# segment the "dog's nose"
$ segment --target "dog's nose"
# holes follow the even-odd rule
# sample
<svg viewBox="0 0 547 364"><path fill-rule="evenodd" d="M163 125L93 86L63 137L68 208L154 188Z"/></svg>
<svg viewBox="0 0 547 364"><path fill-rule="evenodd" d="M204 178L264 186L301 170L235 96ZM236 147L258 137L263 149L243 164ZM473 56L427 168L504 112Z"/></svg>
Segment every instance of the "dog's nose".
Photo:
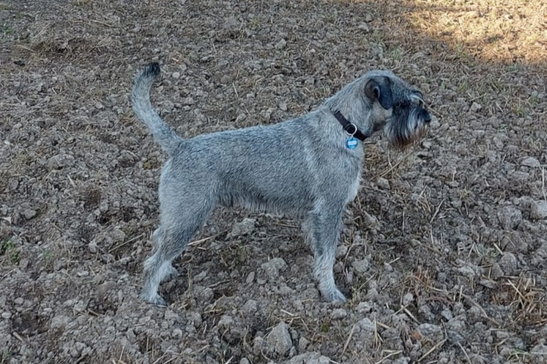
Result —
<svg viewBox="0 0 547 364"><path fill-rule="evenodd" d="M425 123L427 123L431 122L431 115L425 110L423 110L422 113L422 117Z"/></svg>

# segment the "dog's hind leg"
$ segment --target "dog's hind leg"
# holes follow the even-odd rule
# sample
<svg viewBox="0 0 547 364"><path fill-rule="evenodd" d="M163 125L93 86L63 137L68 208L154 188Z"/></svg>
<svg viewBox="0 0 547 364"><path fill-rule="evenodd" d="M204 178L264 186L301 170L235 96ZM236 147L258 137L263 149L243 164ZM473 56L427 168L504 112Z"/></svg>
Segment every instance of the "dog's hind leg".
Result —
<svg viewBox="0 0 547 364"><path fill-rule="evenodd" d="M160 245L164 238L164 234L163 229L160 227L156 229L152 235L152 240L154 244L154 247L158 247ZM167 272L165 276L162 280L162 282L173 278L177 276L178 275L178 271L171 265L167 268Z"/></svg>
<svg viewBox="0 0 547 364"><path fill-rule="evenodd" d="M311 233L312 247L314 252L315 258L314 274L319 283L319 289L327 301L334 302L342 302L346 301L346 297L337 289L334 279L333 270L335 259L336 248L342 227L342 219L344 206L339 203L335 203L331 204L323 202L319 202L314 210L310 212L307 220L311 225Z"/></svg>
<svg viewBox="0 0 547 364"><path fill-rule="evenodd" d="M147 259L144 264L144 283L141 295L141 298L147 302L160 306L166 306L166 302L158 293L159 284L169 276L176 274L176 270L172 266L172 261L181 254L192 237L203 224L213 208L212 204L204 205L202 201L189 204L187 200L184 206L178 204L177 208L163 212L160 226L153 235L155 242L154 254Z"/></svg>

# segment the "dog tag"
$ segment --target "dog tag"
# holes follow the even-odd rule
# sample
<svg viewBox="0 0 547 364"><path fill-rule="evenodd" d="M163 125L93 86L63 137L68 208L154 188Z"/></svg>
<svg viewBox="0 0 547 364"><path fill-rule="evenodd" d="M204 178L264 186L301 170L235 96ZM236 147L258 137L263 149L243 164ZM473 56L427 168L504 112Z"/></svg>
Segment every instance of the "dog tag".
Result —
<svg viewBox="0 0 547 364"><path fill-rule="evenodd" d="M358 144L358 140L356 138L352 137L351 137L347 139L346 144L346 145L348 149L352 149L356 148Z"/></svg>

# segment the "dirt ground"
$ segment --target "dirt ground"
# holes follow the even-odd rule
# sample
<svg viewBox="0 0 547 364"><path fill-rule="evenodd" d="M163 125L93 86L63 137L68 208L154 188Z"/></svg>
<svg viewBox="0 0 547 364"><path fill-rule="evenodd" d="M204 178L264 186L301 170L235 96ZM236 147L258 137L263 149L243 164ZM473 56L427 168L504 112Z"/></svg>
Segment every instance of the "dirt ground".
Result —
<svg viewBox="0 0 547 364"><path fill-rule="evenodd" d="M0 363L293 363L547 363L547 0L262 1L112 0L1 0L0 13ZM161 286L161 293L171 304L166 308L153 307L138 300L143 259L150 253L149 237L158 222L157 183L164 155L141 123L133 117L128 97L134 74L146 63L156 60L163 66L162 81L153 89L153 101L166 121L183 136L276 122L305 113L370 68L389 69L423 90L434 117L428 136L404 151L390 149L381 134L368 141L361 192L348 210L335 266L337 284L352 298L343 306L323 302L311 274L312 253L301 237L299 222L237 210L218 210L175 264L181 275Z"/></svg>

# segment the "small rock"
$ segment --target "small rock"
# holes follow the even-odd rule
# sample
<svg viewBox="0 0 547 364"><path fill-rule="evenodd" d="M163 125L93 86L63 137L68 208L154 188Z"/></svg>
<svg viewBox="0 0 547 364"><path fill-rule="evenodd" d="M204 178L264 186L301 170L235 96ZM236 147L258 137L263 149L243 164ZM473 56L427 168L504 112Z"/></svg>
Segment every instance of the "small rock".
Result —
<svg viewBox="0 0 547 364"><path fill-rule="evenodd" d="M533 265L541 265L547 258L547 241L541 240L539 241L543 244L533 253L532 261L531 261ZM547 326L545 326L546 331L547 330Z"/></svg>
<svg viewBox="0 0 547 364"><path fill-rule="evenodd" d="M200 282L204 280L207 276L208 271L203 271L198 274L194 276L194 282Z"/></svg>
<svg viewBox="0 0 547 364"><path fill-rule="evenodd" d="M137 337L133 329L132 328L128 328L126 334L126 336L129 342L134 343L136 342L137 338Z"/></svg>
<svg viewBox="0 0 547 364"><path fill-rule="evenodd" d="M228 84L232 82L233 80L233 75L226 74L222 76L220 81L222 85L223 84Z"/></svg>
<svg viewBox="0 0 547 364"><path fill-rule="evenodd" d="M48 163L48 167L50 170L53 169L60 169L66 167L68 167L74 164L74 157L70 155L61 153L61 154L56 155L49 158Z"/></svg>
<svg viewBox="0 0 547 364"><path fill-rule="evenodd" d="M378 226L379 225L379 221L375 216L370 214L365 211L363 211L363 215L364 221L363 219L364 227L371 229Z"/></svg>
<svg viewBox="0 0 547 364"><path fill-rule="evenodd" d="M28 267L29 261L27 258L22 258L19 262L19 268L23 270L24 270Z"/></svg>
<svg viewBox="0 0 547 364"><path fill-rule="evenodd" d="M497 338L502 340L505 339L509 338L511 335L511 333L506 331L498 330L494 332Z"/></svg>
<svg viewBox="0 0 547 364"><path fill-rule="evenodd" d="M378 187L385 190L389 190L390 189L390 185L388 180L384 178L380 177L379 179L378 177L377 183Z"/></svg>
<svg viewBox="0 0 547 364"><path fill-rule="evenodd" d="M539 160L533 157L527 157L521 161L521 165L534 168L538 168L541 167Z"/></svg>
<svg viewBox="0 0 547 364"><path fill-rule="evenodd" d="M298 355L285 362L285 364L326 364L333 363L330 358L324 356L317 352L309 352L302 354Z"/></svg>
<svg viewBox="0 0 547 364"><path fill-rule="evenodd" d="M342 244L341 244L337 247L336 254L336 258L339 259L343 258L347 253L348 249L348 247Z"/></svg>
<svg viewBox="0 0 547 364"><path fill-rule="evenodd" d="M499 264L501 268L506 275L512 275L516 273L517 271L517 259L515 255L509 252L505 252L501 258L500 259Z"/></svg>
<svg viewBox="0 0 547 364"><path fill-rule="evenodd" d="M507 230L516 229L522 220L522 212L518 209L512 206L506 206L498 211L498 219L503 229Z"/></svg>
<svg viewBox="0 0 547 364"><path fill-rule="evenodd" d="M64 328L70 322L71 318L66 316L60 315L56 315L58 316L55 316L51 319L50 324L51 329Z"/></svg>
<svg viewBox="0 0 547 364"><path fill-rule="evenodd" d="M441 311L441 316L445 318L448 321L452 319L453 319L453 315L451 311L447 309Z"/></svg>
<svg viewBox="0 0 547 364"><path fill-rule="evenodd" d="M274 109L273 108L269 108L260 112L261 115L264 119L269 121L272 120L272 114L274 111Z"/></svg>
<svg viewBox="0 0 547 364"><path fill-rule="evenodd" d="M256 313L258 309L258 305L257 301L250 299L242 306L242 312L248 315L250 315Z"/></svg>
<svg viewBox="0 0 547 364"><path fill-rule="evenodd" d="M173 311L167 308L164 314L164 319L168 321L172 321L176 322L179 321L180 317L178 314Z"/></svg>
<svg viewBox="0 0 547 364"><path fill-rule="evenodd" d="M181 329L177 328L172 331L171 336L176 339L181 339L183 335L183 331Z"/></svg>
<svg viewBox="0 0 547 364"><path fill-rule="evenodd" d="M282 39L276 43L274 47L279 50L284 49L286 47L287 43L285 39Z"/></svg>
<svg viewBox="0 0 547 364"><path fill-rule="evenodd" d="M334 319L336 320L345 318L347 316L347 312L345 309L339 308L338 309L334 309L332 313L331 314L332 319Z"/></svg>
<svg viewBox="0 0 547 364"><path fill-rule="evenodd" d="M465 276L472 277L474 277L478 275L479 266L478 268L477 266L472 264L472 263L461 260L457 260L458 264L463 264L455 270L459 272L459 273Z"/></svg>
<svg viewBox="0 0 547 364"><path fill-rule="evenodd" d="M370 32L370 30L369 26L365 23L360 23L362 24L358 25L358 29L360 29L364 31L366 33Z"/></svg>
<svg viewBox="0 0 547 364"><path fill-rule="evenodd" d="M479 282L479 284L485 287L492 289L496 288L496 282L490 279L481 279Z"/></svg>
<svg viewBox="0 0 547 364"><path fill-rule="evenodd" d="M539 220L547 218L547 201L534 201L536 202L532 202L531 207L531 212L530 210L531 216L534 220L535 219Z"/></svg>
<svg viewBox="0 0 547 364"><path fill-rule="evenodd" d="M211 301L214 297L214 293L213 289L209 287L195 286L194 289L194 294L198 299L200 303L207 303Z"/></svg>
<svg viewBox="0 0 547 364"><path fill-rule="evenodd" d="M490 274L491 278L495 280L505 275L505 274L498 263L494 263L491 268Z"/></svg>
<svg viewBox="0 0 547 364"><path fill-rule="evenodd" d="M233 324L234 326L234 320L231 316L225 315L223 315L220 319L218 323L218 326L224 328L230 328Z"/></svg>
<svg viewBox="0 0 547 364"><path fill-rule="evenodd" d="M2 318L7 320L7 319L11 318L12 314L9 312L3 312L1 315Z"/></svg>
<svg viewBox="0 0 547 364"><path fill-rule="evenodd" d="M239 123L243 121L247 118L247 115L243 113L238 115L235 121L235 123Z"/></svg>
<svg viewBox="0 0 547 364"><path fill-rule="evenodd" d="M265 341L263 337L259 336L255 336L255 337L253 340L253 352L257 355L263 352L265 344Z"/></svg>
<svg viewBox="0 0 547 364"><path fill-rule="evenodd" d="M194 326L196 328L198 328L202 323L202 318L199 312L191 312L187 313L187 318L188 322Z"/></svg>
<svg viewBox="0 0 547 364"><path fill-rule="evenodd" d="M412 293L408 292L408 293L404 295L402 302L404 306L406 306L410 304L414 299L414 297Z"/></svg>
<svg viewBox="0 0 547 364"><path fill-rule="evenodd" d="M70 347L69 351L70 355L74 358L79 358L81 354L82 350L82 349L81 345L83 345L82 343L75 343L75 345L71 347ZM76 345L78 344L82 344L80 345Z"/></svg>
<svg viewBox="0 0 547 364"><path fill-rule="evenodd" d="M265 272L268 277L272 279L277 279L279 275L279 271L282 270L286 269L288 266L285 261L281 258L274 258L269 261L265 263L262 264L261 267Z"/></svg>
<svg viewBox="0 0 547 364"><path fill-rule="evenodd" d="M374 19L373 18L371 14L366 14L365 17L365 22L369 23L370 22Z"/></svg>
<svg viewBox="0 0 547 364"><path fill-rule="evenodd" d="M368 332L375 332L376 328L376 325L368 318L364 318L358 322L358 324L361 329L362 330Z"/></svg>
<svg viewBox="0 0 547 364"><path fill-rule="evenodd" d="M31 209L27 209L23 212L23 216L24 216L26 220L29 220L37 216L38 212L35 210Z"/></svg>
<svg viewBox="0 0 547 364"><path fill-rule="evenodd" d="M249 284L250 284L254 281L255 277L255 272L253 271L251 272L250 272L246 279L246 283Z"/></svg>
<svg viewBox="0 0 547 364"><path fill-rule="evenodd" d="M418 330L421 335L426 337L434 342L437 342L443 339L443 329L441 326L432 324L422 324L418 326Z"/></svg>
<svg viewBox="0 0 547 364"><path fill-rule="evenodd" d="M364 258L366 259L354 261L352 264L352 266L354 269L356 273L363 274L368 270L370 263L369 259L368 259Z"/></svg>
<svg viewBox="0 0 547 364"><path fill-rule="evenodd" d="M114 243L121 243L125 241L126 235L122 230L118 228L113 228L110 234L110 235Z"/></svg>
<svg viewBox="0 0 547 364"><path fill-rule="evenodd" d="M536 363L547 363L547 346L543 344L540 343L532 348L529 353L533 356L529 359L533 359L537 360Z"/></svg>
<svg viewBox="0 0 547 364"><path fill-rule="evenodd" d="M251 364L251 362L246 358L242 358L239 363L240 364Z"/></svg>
<svg viewBox="0 0 547 364"><path fill-rule="evenodd" d="M250 234L254 231L256 222L256 219L248 218L244 218L243 221L234 224L230 233L229 236L231 238L237 237Z"/></svg>
<svg viewBox="0 0 547 364"><path fill-rule="evenodd" d="M183 99L182 100L182 105L186 106L193 105L195 102L193 98L191 97L187 97Z"/></svg>
<svg viewBox="0 0 547 364"><path fill-rule="evenodd" d="M93 241L88 244L88 250L92 253L96 253L98 248L96 243L97 242Z"/></svg>
<svg viewBox="0 0 547 364"><path fill-rule="evenodd" d="M431 116L431 122L429 124L430 128L435 129L439 128L441 125L439 120L436 116L432 115Z"/></svg>
<svg viewBox="0 0 547 364"><path fill-rule="evenodd" d="M107 281L107 282L101 284L97 286L97 293L96 291L97 296L96 296L98 301L102 303L111 291L116 287L115 283L111 281Z"/></svg>
<svg viewBox="0 0 547 364"><path fill-rule="evenodd" d="M361 320L356 324L360 331L359 336L360 336L360 340L368 341L373 340L376 334L376 324L369 319L370 318L365 318Z"/></svg>
<svg viewBox="0 0 547 364"><path fill-rule="evenodd" d="M305 338L306 337L301 336L298 343L298 348L300 352L304 352L307 348L310 343L310 341Z"/></svg>
<svg viewBox="0 0 547 364"><path fill-rule="evenodd" d="M179 72L173 72L172 75L173 78L178 79L181 77L181 73Z"/></svg>
<svg viewBox="0 0 547 364"><path fill-rule="evenodd" d="M369 313L372 311L373 307L369 302L365 301L364 302L360 302L356 308L356 311L360 313Z"/></svg>
<svg viewBox="0 0 547 364"><path fill-rule="evenodd" d="M474 101L470 107L469 111L472 112L477 112L481 110L482 109L482 105L479 104L475 102Z"/></svg>
<svg viewBox="0 0 547 364"><path fill-rule="evenodd" d="M292 342L288 327L286 323L280 322L277 326L273 328L271 332L268 335L266 340L268 352L276 353L282 356L288 353L292 346Z"/></svg>
<svg viewBox="0 0 547 364"><path fill-rule="evenodd" d="M279 109L283 111L287 111L288 109L287 103L286 102L283 102L279 103Z"/></svg>

